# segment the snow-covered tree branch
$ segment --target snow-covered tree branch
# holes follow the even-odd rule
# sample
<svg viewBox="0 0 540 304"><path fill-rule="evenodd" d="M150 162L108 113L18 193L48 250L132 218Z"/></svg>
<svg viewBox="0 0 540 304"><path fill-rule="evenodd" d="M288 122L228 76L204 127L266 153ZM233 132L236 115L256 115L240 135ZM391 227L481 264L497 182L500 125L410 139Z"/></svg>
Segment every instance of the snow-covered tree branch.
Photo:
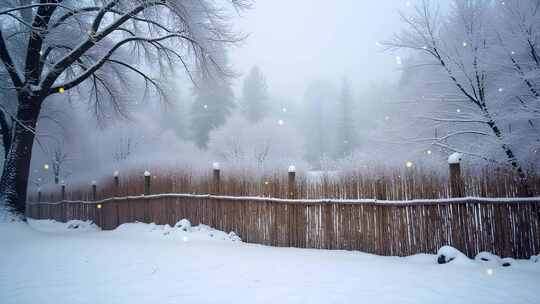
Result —
<svg viewBox="0 0 540 304"><path fill-rule="evenodd" d="M3 64L2 68L9 77L11 85L4 89L16 92L17 99L12 138L2 137L10 142L0 186L1 199L23 211L28 183L30 159L35 133L28 130L34 130L44 102L52 94L65 93L79 100L89 96L98 118L111 112L126 116L128 111L127 101L119 89L127 83L128 76L139 77L152 92L161 93L160 84L157 77L145 67L152 65L158 67L157 71L176 65L182 66L189 75L195 71L204 71L221 76L228 76L226 67L220 67L216 60L213 45L220 44L224 45L236 43L241 39L230 28L229 15L236 9L249 7L249 1L230 0L218 4L214 1L147 0L134 1L122 0L35 0L8 0L0 4L0 58ZM3 133L6 128L7 119L1 119Z"/></svg>

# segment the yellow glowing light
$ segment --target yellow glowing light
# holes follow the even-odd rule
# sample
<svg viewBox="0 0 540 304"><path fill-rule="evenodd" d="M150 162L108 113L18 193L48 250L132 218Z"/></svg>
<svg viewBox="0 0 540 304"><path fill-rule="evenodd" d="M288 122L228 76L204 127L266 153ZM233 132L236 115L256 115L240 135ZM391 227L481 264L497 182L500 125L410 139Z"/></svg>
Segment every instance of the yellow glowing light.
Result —
<svg viewBox="0 0 540 304"><path fill-rule="evenodd" d="M267 181L265 181L265 185L269 185L269 182Z"/></svg>
<svg viewBox="0 0 540 304"><path fill-rule="evenodd" d="M413 163L411 161L407 161L406 163L406 167L408 168L412 168L413 167Z"/></svg>
<svg viewBox="0 0 540 304"><path fill-rule="evenodd" d="M66 90L62 87L60 88L59 89L59 93L64 93L65 91Z"/></svg>
<svg viewBox="0 0 540 304"><path fill-rule="evenodd" d="M96 208L97 206L97 209L101 209L102 207L102 205L101 204L97 204Z"/></svg>
<svg viewBox="0 0 540 304"><path fill-rule="evenodd" d="M44 168L43 166L44 170L48 170L49 169L49 165L48 164L44 164Z"/></svg>

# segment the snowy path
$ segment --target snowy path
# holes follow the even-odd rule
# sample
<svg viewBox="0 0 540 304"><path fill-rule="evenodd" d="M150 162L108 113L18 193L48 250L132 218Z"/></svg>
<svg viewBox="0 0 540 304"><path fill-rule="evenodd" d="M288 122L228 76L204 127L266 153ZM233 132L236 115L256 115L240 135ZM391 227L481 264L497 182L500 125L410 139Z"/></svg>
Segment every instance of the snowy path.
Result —
<svg viewBox="0 0 540 304"><path fill-rule="evenodd" d="M32 220L32 228L22 223L0 223L0 303L55 303L161 303L378 303L540 303L540 264L522 260L508 269L492 265L493 273L488 275L488 266L475 262L438 265L434 255L420 255L407 258L380 257L356 252L309 250L267 247L234 242L224 233L203 229L193 232L142 224L124 225L114 231L102 232L89 229L66 230L64 224Z"/></svg>

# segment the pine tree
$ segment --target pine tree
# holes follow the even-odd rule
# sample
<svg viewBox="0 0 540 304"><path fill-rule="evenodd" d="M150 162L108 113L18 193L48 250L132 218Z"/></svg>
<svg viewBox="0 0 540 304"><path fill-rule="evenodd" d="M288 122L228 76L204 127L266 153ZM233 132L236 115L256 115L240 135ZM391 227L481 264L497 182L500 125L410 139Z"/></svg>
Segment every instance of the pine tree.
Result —
<svg viewBox="0 0 540 304"><path fill-rule="evenodd" d="M198 86L193 89L195 100L191 107L191 127L192 137L194 141L199 148L206 149L209 139L209 135L211 131L223 125L235 106L233 90L228 82L218 79L212 79L208 78L201 80Z"/></svg>
<svg viewBox="0 0 540 304"><path fill-rule="evenodd" d="M354 117L353 118L354 109L353 100L350 86L347 79L344 79L341 90L341 94L339 104L338 138L337 157L341 157L346 156L352 152L357 145L357 140L358 140L355 128Z"/></svg>
<svg viewBox="0 0 540 304"><path fill-rule="evenodd" d="M253 123L261 121L266 115L268 111L268 106L266 103L268 98L267 85L263 75L258 67L253 67L250 72L245 78L243 86L243 93L242 108L244 114L249 121Z"/></svg>

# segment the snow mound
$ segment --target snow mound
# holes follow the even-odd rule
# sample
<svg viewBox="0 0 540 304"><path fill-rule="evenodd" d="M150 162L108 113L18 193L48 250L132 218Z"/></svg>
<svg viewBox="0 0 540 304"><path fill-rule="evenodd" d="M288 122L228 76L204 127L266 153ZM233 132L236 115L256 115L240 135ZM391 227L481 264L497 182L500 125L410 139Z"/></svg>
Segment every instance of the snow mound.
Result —
<svg viewBox="0 0 540 304"><path fill-rule="evenodd" d="M178 240L185 242L192 241L214 241L241 242L241 238L234 232L227 233L213 228L207 225L201 224L197 226L191 226L190 220L184 219L179 221L172 227L167 224L165 225L158 225L154 223L149 224L137 222L138 223L125 223L116 228L113 232L136 237L143 236L153 238L164 238Z"/></svg>
<svg viewBox="0 0 540 304"><path fill-rule="evenodd" d="M53 220L43 220L27 219L29 226L35 230L42 232L46 232L59 233L66 232L70 233L79 232L88 232L99 231L102 229L91 221L71 220L66 223L60 222Z"/></svg>
<svg viewBox="0 0 540 304"><path fill-rule="evenodd" d="M501 265L504 267L509 267L514 265L515 264L515 260L512 258L503 258L501 261Z"/></svg>
<svg viewBox="0 0 540 304"><path fill-rule="evenodd" d="M530 260L532 261L530 262L536 263L540 263L540 255L535 255L537 256L531 256Z"/></svg>
<svg viewBox="0 0 540 304"><path fill-rule="evenodd" d="M464 264L470 264L471 262L469 258L465 255L455 248L450 246L443 246L438 250L437 255L437 263L440 264L446 264L451 262L455 263Z"/></svg>
<svg viewBox="0 0 540 304"><path fill-rule="evenodd" d="M101 229L91 221L71 220L72 221L68 221L65 225L65 228L68 230L89 231L97 231Z"/></svg>
<svg viewBox="0 0 540 304"><path fill-rule="evenodd" d="M190 232L192 227L190 221L186 219L182 219L175 224L175 228L179 229L183 231Z"/></svg>
<svg viewBox="0 0 540 304"><path fill-rule="evenodd" d="M482 263L488 264L489 265L493 265L505 267L509 267L514 265L516 261L512 258L501 258L498 256L494 254L487 252L481 252L475 257L475 261ZM534 261L531 256L531 259L534 263Z"/></svg>
<svg viewBox="0 0 540 304"><path fill-rule="evenodd" d="M240 242L241 240L241 239L236 233L231 231L228 236L229 236L230 240L234 242Z"/></svg>
<svg viewBox="0 0 540 304"><path fill-rule="evenodd" d="M5 205L5 203L1 202L0 203L0 223L6 223L23 221L23 217L12 210L12 208Z"/></svg>
<svg viewBox="0 0 540 304"><path fill-rule="evenodd" d="M501 258L498 256L489 252L485 252L485 251L477 254L475 258L475 261L492 265L500 265L501 263Z"/></svg>

